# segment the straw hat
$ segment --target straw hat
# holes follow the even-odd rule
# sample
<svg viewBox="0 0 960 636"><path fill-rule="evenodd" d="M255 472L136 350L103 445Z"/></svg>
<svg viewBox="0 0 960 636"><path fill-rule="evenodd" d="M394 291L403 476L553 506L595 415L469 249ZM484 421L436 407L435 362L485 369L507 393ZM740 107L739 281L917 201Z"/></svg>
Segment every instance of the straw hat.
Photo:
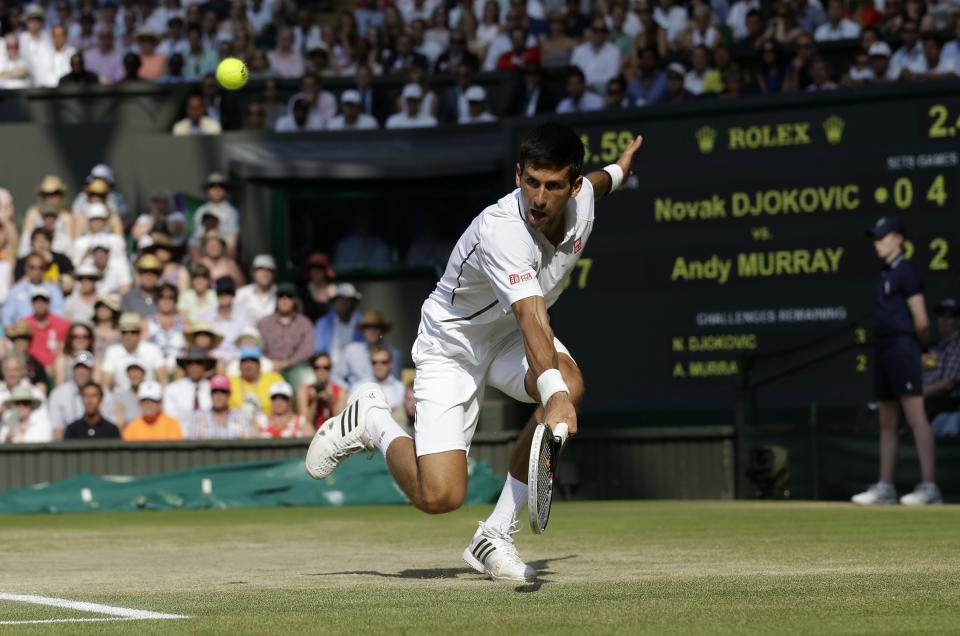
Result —
<svg viewBox="0 0 960 636"><path fill-rule="evenodd" d="M40 194L64 193L67 191L67 187L60 177L53 175L46 175L37 188L37 193Z"/></svg>
<svg viewBox="0 0 960 636"><path fill-rule="evenodd" d="M379 328L385 333L389 331L392 327L392 324L386 321L382 313L376 310L368 310L363 313L363 317L361 321L357 326L358 331L368 328Z"/></svg>
<svg viewBox="0 0 960 636"><path fill-rule="evenodd" d="M197 334L203 333L207 333L211 335L213 339L213 343L211 348L217 348L223 340L223 336L217 333L209 322L203 321L197 321L184 330L184 337L189 346L195 346L195 339Z"/></svg>

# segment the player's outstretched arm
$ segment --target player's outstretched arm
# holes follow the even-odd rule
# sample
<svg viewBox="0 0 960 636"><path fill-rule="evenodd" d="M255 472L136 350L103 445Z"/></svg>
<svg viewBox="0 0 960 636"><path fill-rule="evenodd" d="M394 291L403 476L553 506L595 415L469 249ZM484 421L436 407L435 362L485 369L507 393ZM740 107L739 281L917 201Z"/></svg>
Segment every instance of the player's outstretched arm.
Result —
<svg viewBox="0 0 960 636"><path fill-rule="evenodd" d="M563 390L553 393L544 405L541 393L550 391L557 386L553 382L559 379L561 383L559 357L554 344L554 338L543 296L531 296L512 303L512 308L524 340L526 356L533 378L537 380L538 395L532 396L541 401L545 410L545 423L552 428L558 423L563 422L567 423L570 437L577 433L577 415L568 390Z"/></svg>
<svg viewBox="0 0 960 636"><path fill-rule="evenodd" d="M613 185L613 179L610 173L606 169L588 173L587 178L593 186L595 199L599 199L611 192ZM637 136L633 142L624 150L617 161L614 165L618 166L622 172L622 181L624 181L630 176L633 159L636 152L641 146L643 142L643 136Z"/></svg>

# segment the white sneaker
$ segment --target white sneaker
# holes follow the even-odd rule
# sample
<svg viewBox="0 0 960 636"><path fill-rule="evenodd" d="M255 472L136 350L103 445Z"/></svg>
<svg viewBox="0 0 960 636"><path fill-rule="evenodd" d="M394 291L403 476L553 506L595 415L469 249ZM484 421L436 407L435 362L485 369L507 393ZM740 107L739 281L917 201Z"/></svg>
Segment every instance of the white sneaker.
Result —
<svg viewBox="0 0 960 636"><path fill-rule="evenodd" d="M463 554L464 561L479 573L488 575L491 579L499 581L532 582L536 577L536 571L522 561L517 551L512 535L519 531L518 521L505 528L496 528L481 521L478 529Z"/></svg>
<svg viewBox="0 0 960 636"><path fill-rule="evenodd" d="M905 495L900 498L900 503L905 505L916 506L939 504L943 503L941 492L936 484L927 482L922 482L915 487L914 491Z"/></svg>
<svg viewBox="0 0 960 636"><path fill-rule="evenodd" d="M865 491L851 497L851 502L863 505L892 504L897 504L897 497L895 489L892 485L883 482L879 482L872 485Z"/></svg>
<svg viewBox="0 0 960 636"><path fill-rule="evenodd" d="M323 479L333 472L342 460L351 455L366 450L371 452L374 448L371 438L366 431L366 415L371 407L390 409L380 385L369 383L358 387L342 413L329 419L319 428L312 441L307 453L305 462L308 473L315 479Z"/></svg>

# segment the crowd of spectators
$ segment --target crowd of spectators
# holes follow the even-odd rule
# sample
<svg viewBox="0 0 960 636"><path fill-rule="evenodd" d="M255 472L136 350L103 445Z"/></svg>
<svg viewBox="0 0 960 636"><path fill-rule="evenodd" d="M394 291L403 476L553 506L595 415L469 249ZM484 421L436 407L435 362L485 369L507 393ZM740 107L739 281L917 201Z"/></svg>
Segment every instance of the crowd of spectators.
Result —
<svg viewBox="0 0 960 636"><path fill-rule="evenodd" d="M187 100L175 134L212 134L242 126L288 132L325 129L426 127L442 122L476 123L494 120L497 114L518 115L624 108L718 97L836 89L840 87L957 76L960 71L960 1L951 0L577 0L355 0L352 7L337 12L331 3L295 3L288 0L213 0L201 3L185 0L57 0L22 6L11 0L0 0L0 26L5 46L0 49L0 88L127 82L198 82L201 88ZM221 92L212 74L220 59L237 56L247 63L251 78L271 80L243 112ZM475 82L477 72L513 73L522 79L506 103L492 104L486 90ZM352 77L353 86L336 96L322 87L326 77ZM300 90L287 101L279 100L275 79L300 80ZM566 74L566 87L555 94L543 79L551 68ZM385 91L374 79L385 75L401 78L402 89ZM442 90L434 81L439 74L453 77L453 86ZM823 55L822 48L835 52L839 42L844 55Z"/></svg>
<svg viewBox="0 0 960 636"><path fill-rule="evenodd" d="M134 215L114 186L113 171L101 163L90 172L83 191L70 201L65 183L56 175L45 176L38 185L36 202L19 217L9 191L0 190L0 443L120 437L130 441L310 436L328 418L343 410L349 392L359 384L376 381L383 387L399 421L408 422L410 388L401 381L400 353L382 339L392 326L378 310L358 311L362 295L353 284L339 281L327 255L316 252L306 259L296 281L278 280L277 262L269 253L254 256L248 277L237 258L241 245L238 210L229 202L229 182L217 172L206 179L207 201L190 216L176 209L169 193L153 194L147 211Z"/></svg>

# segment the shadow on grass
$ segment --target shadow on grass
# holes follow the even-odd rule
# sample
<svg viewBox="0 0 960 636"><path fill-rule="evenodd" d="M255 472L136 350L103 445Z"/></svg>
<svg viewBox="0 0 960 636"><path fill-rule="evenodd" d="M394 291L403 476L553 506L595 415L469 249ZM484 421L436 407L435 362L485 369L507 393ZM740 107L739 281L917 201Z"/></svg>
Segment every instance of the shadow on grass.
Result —
<svg viewBox="0 0 960 636"><path fill-rule="evenodd" d="M333 572L310 573L305 575L318 577L331 576L343 576L348 575L421 580L430 579L450 579L457 578L461 575L478 575L471 567L459 567L457 568L434 568L408 569L393 573L370 570L339 571ZM547 576L554 573L549 568L550 564L554 562L577 558L578 555L569 555L562 557L533 561L528 564L537 571L537 579L533 582L521 585L514 589L519 593L538 592L544 584L553 582Z"/></svg>

